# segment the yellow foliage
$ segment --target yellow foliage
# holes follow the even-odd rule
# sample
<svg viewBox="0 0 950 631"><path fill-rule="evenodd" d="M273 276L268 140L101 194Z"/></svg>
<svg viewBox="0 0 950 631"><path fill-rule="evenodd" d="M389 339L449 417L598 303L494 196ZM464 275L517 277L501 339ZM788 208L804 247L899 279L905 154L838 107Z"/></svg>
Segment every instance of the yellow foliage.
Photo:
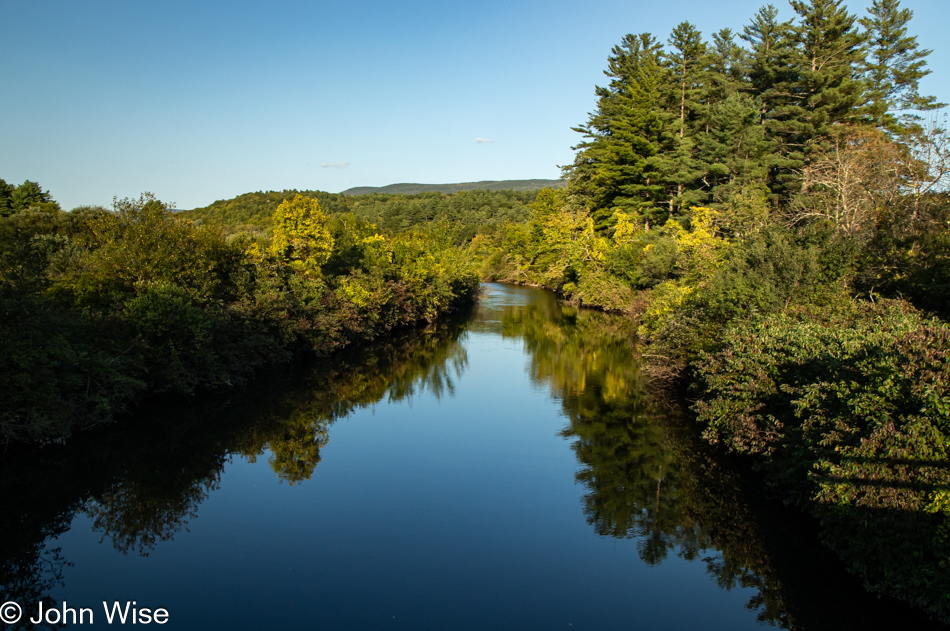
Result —
<svg viewBox="0 0 950 631"><path fill-rule="evenodd" d="M653 291L650 305L642 317L642 323L638 329L638 334L644 338L650 338L657 332L665 328L669 320L681 311L682 305L694 291L696 287L677 281L667 281L656 286Z"/></svg>
<svg viewBox="0 0 950 631"><path fill-rule="evenodd" d="M933 514L942 514L950 518L950 491L944 490L939 490L932 493L928 506L925 508L926 512Z"/></svg>
<svg viewBox="0 0 950 631"><path fill-rule="evenodd" d="M586 260L598 262L603 261L611 246L609 241L605 238L598 235L595 230L593 219L588 215L586 219L585 227L582 234L582 241L584 248Z"/></svg>
<svg viewBox="0 0 950 631"><path fill-rule="evenodd" d="M641 231L640 226L634 223L632 216L618 209L613 212L614 223L613 238L614 244L621 245L633 242Z"/></svg>
<svg viewBox="0 0 950 631"><path fill-rule="evenodd" d="M305 273L318 272L321 265L329 259L335 241L326 226L327 219L317 200L297 194L292 201L284 200L278 207L273 216L275 227L269 253L280 261L301 269Z"/></svg>
<svg viewBox="0 0 950 631"><path fill-rule="evenodd" d="M361 239L361 245L373 247L386 244L386 238L378 234L374 234Z"/></svg>
<svg viewBox="0 0 950 631"><path fill-rule="evenodd" d="M692 208L691 229L687 230L678 222L672 219L668 220L662 229L675 238L682 260L681 265L685 270L687 275L695 280L703 278L718 267L718 261L730 243L726 239L716 236L714 226L716 211L712 209L703 207Z"/></svg>
<svg viewBox="0 0 950 631"><path fill-rule="evenodd" d="M251 245L246 248L245 252L249 259L254 262L258 263L262 262L264 257L264 253L261 249L259 243L255 242L250 244Z"/></svg>
<svg viewBox="0 0 950 631"><path fill-rule="evenodd" d="M345 297L355 306L362 309L371 304L372 294L360 284L347 277L340 279L340 289Z"/></svg>

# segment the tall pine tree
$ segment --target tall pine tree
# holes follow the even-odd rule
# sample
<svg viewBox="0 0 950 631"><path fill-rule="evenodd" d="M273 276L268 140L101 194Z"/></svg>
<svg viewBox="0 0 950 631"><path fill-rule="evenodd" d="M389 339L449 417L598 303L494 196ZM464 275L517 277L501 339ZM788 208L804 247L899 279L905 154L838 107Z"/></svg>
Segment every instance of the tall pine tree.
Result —
<svg viewBox="0 0 950 631"><path fill-rule="evenodd" d="M841 0L791 0L792 7L800 17L799 24L793 27L792 36L798 51L799 74L797 83L798 101L794 119L781 130L787 141L801 147L807 158L814 147L832 136L832 126L837 123L862 123L863 87L858 71L864 55L863 45L864 36L857 28L857 17L849 13Z"/></svg>
<svg viewBox="0 0 950 631"><path fill-rule="evenodd" d="M783 132L799 112L800 96L796 87L800 77L797 51L792 37L793 27L791 21L779 21L776 7L770 4L759 9L749 25L745 26L740 37L749 44L746 71L751 92L759 109L759 121L763 128L764 136L772 139L775 144L774 150L764 158L767 173L766 182L774 203L786 193L787 183L791 181L794 168L802 166L804 157L799 147L786 141Z"/></svg>
<svg viewBox="0 0 950 631"><path fill-rule="evenodd" d="M577 152L573 164L564 169L568 180L568 193L572 203L589 208L598 228L605 229L614 209L618 208L643 216L646 222L661 220L659 205L665 201L664 188L650 158L662 152L669 141L670 117L662 108L662 92L666 71L661 62L661 45L649 33L626 35L619 46L613 47L605 74L612 78L608 87L597 87L598 105L586 124L573 129L584 135L584 140L574 148Z"/></svg>
<svg viewBox="0 0 950 631"><path fill-rule="evenodd" d="M945 106L932 96L920 96L918 89L919 80L932 72L926 68L926 57L933 51L919 48L915 36L907 36L907 26L914 14L910 9L901 9L899 0L875 0L868 10L869 16L859 21L866 31L866 55L863 67L863 75L867 85L868 113L877 125L892 132L899 132L920 118L911 112L932 110ZM896 112L904 112L900 118Z"/></svg>
<svg viewBox="0 0 950 631"><path fill-rule="evenodd" d="M708 83L708 50L700 32L690 22L682 22L673 31L668 40L671 49L663 56L667 69L663 89L666 108L675 121L669 149L653 157L650 161L665 185L668 210L671 215L681 211L684 206L694 205L705 201L707 194L700 183L706 167L698 160L696 149L696 123L704 111L705 87Z"/></svg>
<svg viewBox="0 0 950 631"><path fill-rule="evenodd" d="M725 28L713 34L713 44L709 49L707 79L705 90L704 102L708 106L725 100L730 96L745 88L744 69L746 51L736 43L734 35L731 29Z"/></svg>
<svg viewBox="0 0 950 631"><path fill-rule="evenodd" d="M684 138L688 118L693 118L698 109L707 73L707 48L699 31L690 22L682 22L673 31L668 41L672 50L665 56L674 89L673 93L674 109L679 111L679 137Z"/></svg>

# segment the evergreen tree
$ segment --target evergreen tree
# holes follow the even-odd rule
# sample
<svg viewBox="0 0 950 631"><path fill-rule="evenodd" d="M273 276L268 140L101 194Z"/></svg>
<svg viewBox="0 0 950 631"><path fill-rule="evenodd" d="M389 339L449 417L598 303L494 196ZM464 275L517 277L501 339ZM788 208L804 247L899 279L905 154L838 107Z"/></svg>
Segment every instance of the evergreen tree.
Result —
<svg viewBox="0 0 950 631"><path fill-rule="evenodd" d="M674 107L679 113L679 137L684 138L688 119L698 108L706 78L707 48L700 33L690 22L682 22L673 31L668 41L672 49L666 58L675 87L674 97L675 101Z"/></svg>
<svg viewBox="0 0 950 631"><path fill-rule="evenodd" d="M703 115L695 122L696 158L705 170L701 182L708 195L701 203L710 203L721 210L720 220L733 225L739 221L730 216L732 209L753 191L758 199L764 195L767 170L765 164L774 151L774 144L767 137L761 121L762 100L750 94L750 81L746 73L750 62L747 52L736 43L732 30L727 28L713 34L713 44L708 48L707 63L702 100Z"/></svg>
<svg viewBox="0 0 950 631"><path fill-rule="evenodd" d="M800 17L800 23L793 28L792 35L798 49L800 66L797 87L799 98L794 124L786 124L783 131L788 141L802 147L807 157L814 146L830 138L832 126L837 123L859 123L863 121L860 107L863 103L863 86L857 73L864 56L863 48L864 36L856 29L857 17L849 13L841 0L791 0L792 7Z"/></svg>
<svg viewBox="0 0 950 631"><path fill-rule="evenodd" d="M913 15L912 10L900 8L899 0L874 0L868 11L870 16L861 19L860 23L867 33L866 56L863 66L863 75L867 85L868 113L876 124L891 131L898 131L920 117L905 112L903 124L898 122L895 111L925 111L944 107L932 96L920 96L918 89L919 80L932 72L926 68L926 57L933 51L919 48L915 36L907 36L907 26Z"/></svg>
<svg viewBox="0 0 950 631"><path fill-rule="evenodd" d="M13 213L13 192L15 187L6 183L3 179L0 179L0 217L7 216Z"/></svg>
<svg viewBox="0 0 950 631"><path fill-rule="evenodd" d="M682 22L673 31L668 41L672 50L664 56L668 70L664 87L668 111L675 117L674 132L668 150L658 154L649 161L655 168L666 185L666 197L670 215L683 207L704 202L707 193L701 189L701 179L706 169L696 156L695 122L704 113L705 87L708 83L708 53L700 32L690 22Z"/></svg>
<svg viewBox="0 0 950 631"><path fill-rule="evenodd" d="M708 131L699 136L698 147L699 160L707 166L703 179L716 203L730 203L734 195L750 189L764 191L768 175L769 160L775 149L775 143L767 137L765 128L759 121L761 103L755 98L747 94L735 91L722 102L713 104L708 119Z"/></svg>
<svg viewBox="0 0 950 631"><path fill-rule="evenodd" d="M759 9L749 25L745 26L740 37L750 45L750 51L747 57L746 73L752 93L759 108L759 121L766 135L776 143L774 151L765 157L765 167L768 171L767 184L775 200L783 194L793 169L802 165L804 156L798 148L785 144L781 131L788 123L799 104L799 97L795 88L799 75L795 46L792 37L792 22L779 22L777 9L771 3Z"/></svg>
<svg viewBox="0 0 950 631"><path fill-rule="evenodd" d="M770 4L759 9L749 25L745 26L740 37L749 44L751 50L748 56L746 73L754 94L760 97L762 102L761 119L763 124L774 116L774 112L779 109L793 97L789 92L789 86L796 78L793 62L794 48L790 36L792 26L790 22L778 22L778 10Z"/></svg>
<svg viewBox="0 0 950 631"><path fill-rule="evenodd" d="M59 208L52 199L48 191L44 191L37 182L26 180L24 183L14 188L11 195L12 214L33 207L47 207L52 204L54 208Z"/></svg>
<svg viewBox="0 0 950 631"><path fill-rule="evenodd" d="M713 43L708 52L708 67L704 101L708 105L722 102L746 86L743 66L745 62L746 53L735 41L734 35L731 29L725 28L713 34ZM706 121L705 131L709 132L709 125Z"/></svg>
<svg viewBox="0 0 950 631"><path fill-rule="evenodd" d="M588 207L598 228L605 229L615 208L620 208L643 216L646 222L662 221L663 212L657 206L664 201L664 190L659 174L649 159L670 143L670 118L662 108L662 92L666 72L661 62L661 46L648 32L636 36L627 34L620 45L613 48L605 74L612 78L609 87L597 87L598 106L586 124L573 129L586 137L574 149L578 152L572 165L564 169L569 180L568 193L573 204Z"/></svg>

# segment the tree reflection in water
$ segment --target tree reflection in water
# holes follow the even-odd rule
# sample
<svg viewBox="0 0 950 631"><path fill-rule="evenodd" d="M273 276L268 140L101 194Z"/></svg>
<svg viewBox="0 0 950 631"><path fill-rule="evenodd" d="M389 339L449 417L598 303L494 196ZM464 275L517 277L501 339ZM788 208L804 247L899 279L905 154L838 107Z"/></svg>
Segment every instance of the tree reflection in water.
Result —
<svg viewBox="0 0 950 631"><path fill-rule="evenodd" d="M460 339L468 318L463 316L410 332L373 347L339 354L331 361L288 376L265 378L246 390L168 406L161 415L142 413L138 419L94 434L77 436L69 445L7 455L0 465L0 494L5 502L0 517L0 592L4 601L15 600L25 603L44 602L49 609L59 605L48 593L63 583L63 569L70 564L50 542L69 529L75 514L87 514L95 530L118 551L146 556L162 542L169 541L195 517L199 506L219 484L222 470L233 454L253 460L269 451L269 463L281 480L295 485L311 478L334 421L382 400L399 401L427 392L439 398L451 393L468 360ZM9 629L30 628L27 617Z"/></svg>
<svg viewBox="0 0 950 631"><path fill-rule="evenodd" d="M223 467L234 454L251 460L265 456L280 480L297 485L312 478L334 422L381 400L402 401L427 391L437 397L451 395L468 362L464 337L467 330L494 332L522 343L528 355L531 380L559 401L568 420L561 434L569 440L580 466L575 477L584 487L583 516L599 536L633 540L644 563L656 565L673 555L702 564L722 589L754 588L749 604L761 621L786 628L850 626L852 612L831 619L820 605L802 613L816 591L831 592L807 574L793 581L794 599L779 580L775 560L767 551L762 532L740 492L737 476L704 448L695 431L662 394L652 394L639 369L631 322L624 317L570 308L544 292L508 289L482 299L475 317L446 321L375 347L342 354L320 366L260 380L254 387L165 407L161 416L141 414L139 419L94 435L79 436L67 446L6 456L0 464L0 495L5 501L0 517L0 591L6 598L57 606L48 594L60 585L67 562L53 544L55 537L68 530L75 514L86 514L102 537L123 553L147 554L188 526L202 501L218 486ZM802 598L802 584L816 586Z"/></svg>
<svg viewBox="0 0 950 631"><path fill-rule="evenodd" d="M351 414L354 410L371 406L384 399L396 403L427 391L437 399L454 392L454 380L461 376L467 364L467 354L460 338L459 321L449 325L436 326L402 344L382 346L371 354L362 354L355 363L346 360L335 362L332 368L313 372L305 390L309 394L269 420L268 426L276 430L258 450L243 451L242 455L252 458L263 453L265 446L271 453L269 462L280 479L292 485L310 479L320 459L320 451L329 441L329 428L334 422Z"/></svg>
<svg viewBox="0 0 950 631"><path fill-rule="evenodd" d="M671 552L688 561L701 560L722 589L740 586L757 589L747 606L757 611L758 620L787 628L794 627L755 523L739 493L738 480L715 461L664 395L652 394L640 369L634 342L635 325L628 318L561 305L552 298L527 304L505 307L486 306L481 320L497 323L503 336L521 339L530 359L530 375L535 384L546 386L560 402L569 421L561 435L569 439L581 467L575 478L588 489L582 500L585 518L599 536L635 539L640 558L651 566L662 562Z"/></svg>
<svg viewBox="0 0 950 631"><path fill-rule="evenodd" d="M372 350L341 355L332 364L315 368L295 387L282 393L278 399L269 401L266 410L232 437L227 448L190 459L182 452L184 462L167 458L156 472L154 461L147 467L133 467L107 489L89 496L82 510L93 519L93 528L111 541L116 549L124 553L135 552L145 556L161 542L170 540L196 516L198 507L210 492L218 488L222 469L231 453L253 460L267 452L269 463L279 479L293 485L310 479L320 461L320 451L328 444L330 425L358 409L373 405L382 400L400 401L426 391L438 398L454 390L454 382L466 368L467 356L459 338L462 321L455 321L433 326ZM188 454L195 447L189 437Z"/></svg>

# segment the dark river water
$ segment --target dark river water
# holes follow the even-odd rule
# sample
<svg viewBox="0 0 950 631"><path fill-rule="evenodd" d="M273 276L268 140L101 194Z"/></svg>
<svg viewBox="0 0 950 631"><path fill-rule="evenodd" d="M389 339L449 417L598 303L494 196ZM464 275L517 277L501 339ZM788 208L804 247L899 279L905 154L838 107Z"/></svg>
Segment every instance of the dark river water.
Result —
<svg viewBox="0 0 950 631"><path fill-rule="evenodd" d="M262 378L246 388L182 401L162 402L113 428L81 436L67 446L12 452L0 459L0 588L5 616L22 609L20 621L0 628L119 627L159 620L168 629L752 629L926 628L930 624L895 604L868 596L817 542L810 522L776 505L733 467L704 448L681 408L647 386L635 353L632 324L622 317L569 308L544 291L487 284L478 306L470 313L380 345ZM125 623L106 614L116 604L127 611ZM32 625L41 606L46 620Z"/></svg>

